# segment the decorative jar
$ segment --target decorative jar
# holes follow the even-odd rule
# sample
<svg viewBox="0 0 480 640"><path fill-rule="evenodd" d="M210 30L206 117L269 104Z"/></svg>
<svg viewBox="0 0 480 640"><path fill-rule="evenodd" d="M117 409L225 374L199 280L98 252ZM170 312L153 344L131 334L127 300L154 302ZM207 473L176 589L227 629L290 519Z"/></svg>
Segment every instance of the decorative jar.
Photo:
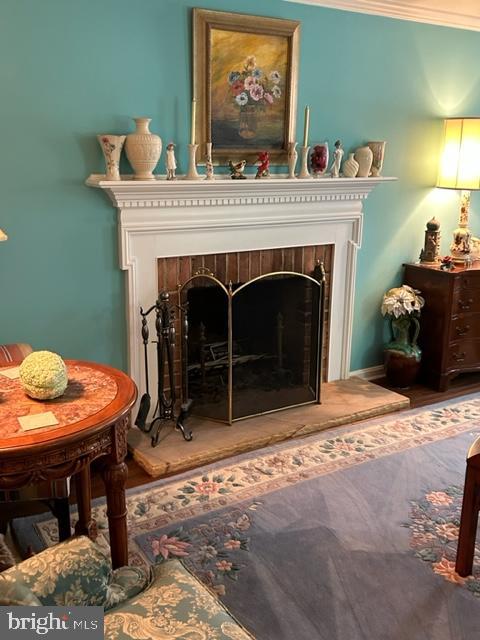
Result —
<svg viewBox="0 0 480 640"><path fill-rule="evenodd" d="M349 178L353 178L357 176L359 169L359 164L354 157L354 153L350 153L348 159L344 161L343 168L343 176Z"/></svg>
<svg viewBox="0 0 480 640"><path fill-rule="evenodd" d="M373 153L371 149L367 146L357 148L354 154L354 159L359 163L359 169L356 177L366 177L370 176L371 169L373 160Z"/></svg>
<svg viewBox="0 0 480 640"><path fill-rule="evenodd" d="M151 180L155 179L153 172L160 158L162 149L162 141L159 136L150 132L149 128L150 118L141 117L143 118L134 118L136 125L136 131L126 136L125 148L127 157L131 165L135 172L133 176L135 180Z"/></svg>

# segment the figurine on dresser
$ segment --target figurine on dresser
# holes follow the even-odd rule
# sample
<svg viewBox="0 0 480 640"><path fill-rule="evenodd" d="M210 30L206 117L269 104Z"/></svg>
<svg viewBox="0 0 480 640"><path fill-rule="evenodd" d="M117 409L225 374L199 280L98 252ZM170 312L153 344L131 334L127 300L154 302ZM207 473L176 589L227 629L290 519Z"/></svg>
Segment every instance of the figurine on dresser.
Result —
<svg viewBox="0 0 480 640"><path fill-rule="evenodd" d="M440 224L434 216L432 219L427 222L426 226L424 243L424 247L421 251L420 256L420 263L435 263L439 262L440 246Z"/></svg>

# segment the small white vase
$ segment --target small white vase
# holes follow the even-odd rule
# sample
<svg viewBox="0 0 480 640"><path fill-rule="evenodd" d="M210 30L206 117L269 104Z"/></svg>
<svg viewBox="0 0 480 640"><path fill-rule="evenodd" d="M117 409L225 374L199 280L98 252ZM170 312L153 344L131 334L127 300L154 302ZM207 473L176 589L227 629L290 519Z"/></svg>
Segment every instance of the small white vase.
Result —
<svg viewBox="0 0 480 640"><path fill-rule="evenodd" d="M368 146L364 146L357 149L354 154L354 159L359 163L359 169L356 177L368 177L370 174L373 158L373 152Z"/></svg>
<svg viewBox="0 0 480 640"><path fill-rule="evenodd" d="M106 170L105 179L108 181L120 181L119 164L121 153L126 136L121 136L105 134L96 136L103 152L106 165Z"/></svg>
<svg viewBox="0 0 480 640"><path fill-rule="evenodd" d="M359 169L359 164L354 157L354 153L350 153L348 158L343 164L343 176L349 178L353 178L357 176Z"/></svg>
<svg viewBox="0 0 480 640"><path fill-rule="evenodd" d="M371 170L371 175L377 177L381 175L381 171L383 167L384 157L385 151L386 141L371 141L367 143L368 147L372 150L373 154L373 160Z"/></svg>
<svg viewBox="0 0 480 640"><path fill-rule="evenodd" d="M154 134L149 131L149 125L151 118L134 118L136 125L136 131L126 136L125 150L129 161L135 173L134 180L151 180L155 179L153 172L160 158L162 149L162 140L158 135Z"/></svg>

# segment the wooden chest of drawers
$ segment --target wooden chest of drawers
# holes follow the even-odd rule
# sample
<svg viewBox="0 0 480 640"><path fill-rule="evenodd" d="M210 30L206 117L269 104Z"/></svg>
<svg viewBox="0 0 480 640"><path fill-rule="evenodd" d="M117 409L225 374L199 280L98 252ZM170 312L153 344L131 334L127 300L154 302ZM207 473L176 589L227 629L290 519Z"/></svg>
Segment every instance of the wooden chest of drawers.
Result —
<svg viewBox="0 0 480 640"><path fill-rule="evenodd" d="M421 291L425 299L425 303L420 320L421 327L419 343L423 353L422 360L422 378L428 384L441 391L446 390L452 378L463 372L480 370L480 263L474 263L479 266L467 269L457 266L453 272L442 271L438 268L419 264L405 264L405 283Z"/></svg>

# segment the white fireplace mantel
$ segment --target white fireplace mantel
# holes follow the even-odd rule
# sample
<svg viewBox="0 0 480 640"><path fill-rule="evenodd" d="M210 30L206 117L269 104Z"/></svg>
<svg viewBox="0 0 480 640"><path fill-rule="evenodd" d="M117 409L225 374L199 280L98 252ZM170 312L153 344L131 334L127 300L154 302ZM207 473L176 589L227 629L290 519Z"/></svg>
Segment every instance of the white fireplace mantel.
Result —
<svg viewBox="0 0 480 640"><path fill-rule="evenodd" d="M162 176L153 181L137 181L127 178L117 181L106 181L103 175L91 175L85 183L89 186L104 189L119 212L118 220L120 268L127 272L127 311L129 371L140 389L144 390L144 368L139 309L151 306L158 296L157 258L234 252L325 244L334 244L330 310L330 336L327 380L346 379L349 375L357 251L361 245L364 201L375 186L397 179L388 177L296 179L276 178L257 180L251 179L234 181L221 177L213 181L165 180ZM157 383L154 366L149 370L151 387Z"/></svg>

